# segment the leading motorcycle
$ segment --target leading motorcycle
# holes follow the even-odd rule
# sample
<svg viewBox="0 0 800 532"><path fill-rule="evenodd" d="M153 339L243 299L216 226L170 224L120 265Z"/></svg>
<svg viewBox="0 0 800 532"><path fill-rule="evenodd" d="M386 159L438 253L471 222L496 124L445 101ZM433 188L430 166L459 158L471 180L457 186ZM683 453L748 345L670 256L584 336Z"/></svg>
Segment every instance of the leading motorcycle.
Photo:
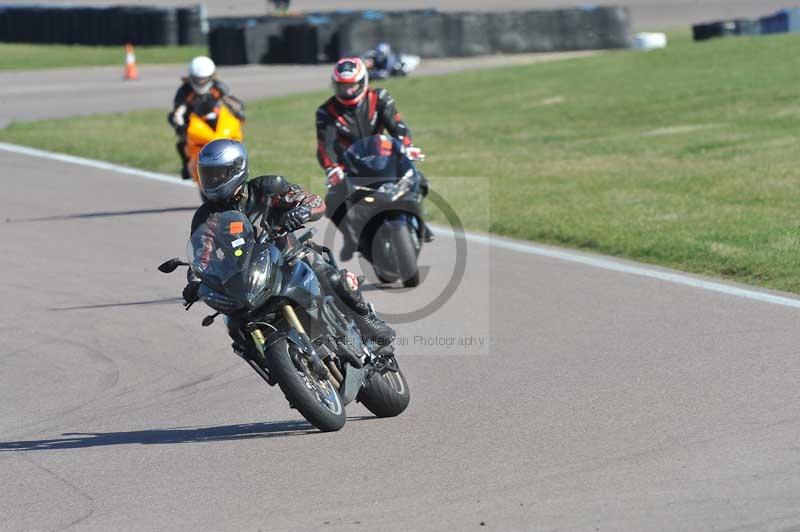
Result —
<svg viewBox="0 0 800 532"><path fill-rule="evenodd" d="M192 233L188 246L189 263L176 258L159 265L160 272L169 273L181 266L189 266L202 281L198 293L199 298L216 312L203 320L203 326L209 326L219 314L223 314L239 347L235 351L270 385L278 384L291 406L321 431L336 431L344 426L346 419L345 406L356 399L378 417L395 417L405 410L410 400L408 384L393 355L371 341L364 341L355 323L335 306L333 296L325 293L309 262L312 253L337 266L330 250L313 242L311 230L298 238L292 233L277 233L264 222L268 212L262 214L259 235L248 217L239 211L233 210L214 214Z"/></svg>
<svg viewBox="0 0 800 532"><path fill-rule="evenodd" d="M382 43L362 54L362 59L367 67L370 80L382 80L397 76L406 76L415 70L421 62L420 56L409 54L395 53L388 44Z"/></svg>
<svg viewBox="0 0 800 532"><path fill-rule="evenodd" d="M186 145L184 149L187 161L187 171L194 181L198 184L197 167L199 153L206 144L217 139L229 139L241 142L243 138L243 123L224 102L220 102L208 112L203 114L194 112L189 114L186 131Z"/></svg>

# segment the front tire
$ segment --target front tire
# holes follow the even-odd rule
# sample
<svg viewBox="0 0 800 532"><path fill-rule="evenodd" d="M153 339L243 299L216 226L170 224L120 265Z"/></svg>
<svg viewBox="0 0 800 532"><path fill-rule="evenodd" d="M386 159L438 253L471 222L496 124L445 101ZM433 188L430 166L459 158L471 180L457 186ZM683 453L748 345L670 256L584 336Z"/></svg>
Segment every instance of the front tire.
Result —
<svg viewBox="0 0 800 532"><path fill-rule="evenodd" d="M380 251L373 249L373 256L380 257L384 259L377 265L376 274L380 269L379 279L383 278L402 281L404 287L415 287L419 285L420 279L417 262L418 249L414 246L413 230L406 222L393 221L384 224L377 232L373 247L377 246L381 247ZM388 242L392 252L392 257L387 256L387 252L384 248Z"/></svg>
<svg viewBox="0 0 800 532"><path fill-rule="evenodd" d="M394 417L404 412L410 401L410 394L408 384L400 369L396 371L387 371L382 374L377 372L372 374L367 385L359 393L358 400L371 412L381 418Z"/></svg>
<svg viewBox="0 0 800 532"><path fill-rule="evenodd" d="M295 345L283 339L270 346L267 358L267 365L290 404L295 408L313 425L323 432L336 431L342 428L346 421L346 414L344 405L334 385L330 380L324 381L319 381L305 362L303 357Z"/></svg>

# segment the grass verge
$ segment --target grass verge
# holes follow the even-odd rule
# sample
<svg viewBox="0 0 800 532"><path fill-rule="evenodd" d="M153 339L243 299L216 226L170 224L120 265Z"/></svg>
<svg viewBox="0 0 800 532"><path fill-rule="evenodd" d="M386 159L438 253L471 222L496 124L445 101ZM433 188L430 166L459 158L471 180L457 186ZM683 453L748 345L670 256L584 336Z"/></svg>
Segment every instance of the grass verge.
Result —
<svg viewBox="0 0 800 532"><path fill-rule="evenodd" d="M460 74L434 78L411 78L388 83L418 142L430 155L423 168L436 190L452 204L468 228L599 252L778 289L800 292L798 149L800 61L796 53L800 36L788 35L772 37L735 38L695 44L683 36L673 40L668 49L649 53L615 52L592 58ZM172 140L161 111L12 125L0 134L2 140L168 172L178 171ZM325 95L320 93L250 103L246 135L256 173L280 172L320 189L322 180L314 156L313 112Z"/></svg>
<svg viewBox="0 0 800 532"><path fill-rule="evenodd" d="M123 65L125 58L124 47L118 46L47 45L0 43L0 70L33 69L88 66ZM138 64L182 63L190 61L194 56L207 54L207 48L203 46L140 46L135 49Z"/></svg>

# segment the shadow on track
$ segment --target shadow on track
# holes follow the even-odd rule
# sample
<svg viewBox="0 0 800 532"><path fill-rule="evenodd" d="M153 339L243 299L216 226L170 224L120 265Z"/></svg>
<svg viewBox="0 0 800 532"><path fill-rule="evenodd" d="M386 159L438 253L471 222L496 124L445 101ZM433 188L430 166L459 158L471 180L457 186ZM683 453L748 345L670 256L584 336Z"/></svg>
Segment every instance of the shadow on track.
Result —
<svg viewBox="0 0 800 532"><path fill-rule="evenodd" d="M324 434L304 420L289 421L228 425L212 427L188 427L122 432L96 433L64 433L62 438L21 441L0 442L0 452L23 451L59 450L107 446L137 444L168 444L218 442L262 438L297 436L309 434ZM348 422L375 419L371 416L348 417Z"/></svg>
<svg viewBox="0 0 800 532"><path fill-rule="evenodd" d="M150 209L146 209L122 211L105 211L86 213L80 213L45 217L13 219L5 218L5 223L41 222L46 221L59 221L75 219L86 219L108 217L113 217L137 215L160 214L174 212L194 212L199 206L186 206L184 207L174 207Z"/></svg>
<svg viewBox="0 0 800 532"><path fill-rule="evenodd" d="M183 299L180 297L174 297L172 298L128 302L112 303L88 305L79 306L61 307L49 308L48 311L64 311L77 310L94 309L120 307L148 305L156 305L182 303Z"/></svg>
<svg viewBox="0 0 800 532"><path fill-rule="evenodd" d="M0 452L9 451L57 450L132 444L171 444L208 442L301 435L320 432L307 422L298 420L266 423L241 424L210 427L173 428L152 430L102 433L64 433L62 438L8 442L0 442Z"/></svg>

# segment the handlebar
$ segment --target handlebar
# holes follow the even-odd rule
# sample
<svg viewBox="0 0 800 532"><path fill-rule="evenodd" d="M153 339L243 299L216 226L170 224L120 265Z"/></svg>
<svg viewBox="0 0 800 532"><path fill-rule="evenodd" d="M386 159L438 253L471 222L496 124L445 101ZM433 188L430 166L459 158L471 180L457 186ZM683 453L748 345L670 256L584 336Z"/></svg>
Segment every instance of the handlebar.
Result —
<svg viewBox="0 0 800 532"><path fill-rule="evenodd" d="M275 232L271 231L268 227L264 227L264 229L261 235L258 240L259 243L262 244L280 239L288 235L292 231L287 231Z"/></svg>

